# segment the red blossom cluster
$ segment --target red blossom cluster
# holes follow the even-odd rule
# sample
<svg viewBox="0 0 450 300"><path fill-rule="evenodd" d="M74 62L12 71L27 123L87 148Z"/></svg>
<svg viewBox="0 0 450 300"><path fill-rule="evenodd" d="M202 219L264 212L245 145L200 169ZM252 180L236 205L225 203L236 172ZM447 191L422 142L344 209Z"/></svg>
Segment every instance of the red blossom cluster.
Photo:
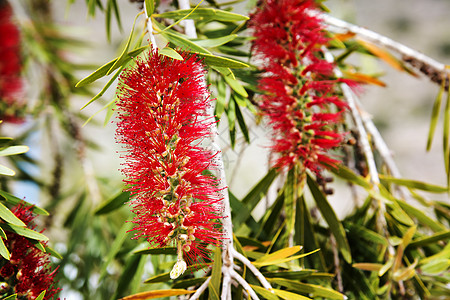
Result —
<svg viewBox="0 0 450 300"><path fill-rule="evenodd" d="M212 161L215 154L200 145L203 139L208 136L213 120L205 116L205 110L210 103L209 92L204 82L204 69L196 56L186 53L182 53L184 60L175 60L159 54L157 50L135 60L135 65L122 73L119 80L117 109L119 121L117 125L116 139L125 148L123 173L127 177L124 181L133 196L132 204L135 217L133 221L136 225L134 229L136 238L144 238L149 242L151 247L163 247L176 244L188 263L203 262L209 255L208 245L220 245L222 237L220 217L222 209L221 201L216 178L206 171L216 168Z"/></svg>
<svg viewBox="0 0 450 300"><path fill-rule="evenodd" d="M55 286L54 278L58 269L52 270L50 264L50 254L43 252L35 247L31 241L24 237L12 232L6 231L7 239L3 241L11 254L10 261L3 259L0 262L1 267L0 270L0 296L8 296L13 294L17 294L17 299L30 300L35 300L44 290L46 292L44 299L52 299L61 290ZM32 222L35 217L32 212L30 207L26 207L20 204L13 208L12 212L31 229L35 229Z"/></svg>
<svg viewBox="0 0 450 300"><path fill-rule="evenodd" d="M268 117L274 131L272 150L278 155L274 165L279 168L291 168L297 164L304 170L309 169L319 174L322 166L335 164L336 160L330 156L329 150L341 145L343 135L338 129L346 105L340 98L338 91L338 83L344 80L337 80L333 75L334 64L327 62L324 58L323 47L327 45L328 39L319 19L311 15L311 11L317 9L313 0L263 0L251 16L250 26L253 30L255 38L252 46L256 59L262 63L262 73L258 87L262 92L259 103L262 113Z"/></svg>
<svg viewBox="0 0 450 300"><path fill-rule="evenodd" d="M17 116L17 111L23 107L23 102L21 96L23 84L21 76L20 39L20 33L18 28L12 19L12 9L8 2L3 0L0 0L0 85L0 119L10 122L20 122L21 118Z"/></svg>

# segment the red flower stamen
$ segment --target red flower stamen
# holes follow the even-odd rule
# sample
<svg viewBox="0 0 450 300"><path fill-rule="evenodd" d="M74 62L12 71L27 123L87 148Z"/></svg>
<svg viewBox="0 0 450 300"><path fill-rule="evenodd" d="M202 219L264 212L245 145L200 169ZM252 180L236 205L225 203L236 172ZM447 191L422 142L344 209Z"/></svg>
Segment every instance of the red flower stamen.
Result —
<svg viewBox="0 0 450 300"><path fill-rule="evenodd" d="M342 81L333 77L334 64L327 62L324 58L323 48L328 42L327 36L319 20L307 12L316 9L314 1L310 0L262 0L260 5L251 16L250 26L254 31L253 49L255 56L262 64L262 76L257 87L265 93L260 96L260 108L263 114L269 118L274 131L272 150L279 154L274 164L279 168L286 167L290 169L295 165L300 165L303 170L309 169L319 174L322 167L332 165L338 162L327 152L341 144L344 134L338 131L338 126L342 120L342 113L347 106L339 97L336 86Z"/></svg>
<svg viewBox="0 0 450 300"><path fill-rule="evenodd" d="M211 100L207 88L204 83L204 72L201 64L196 56L186 53L182 53L184 60L176 60L160 55L155 51L135 60L135 66L123 72L120 77L118 91L118 119L116 139L127 150L123 157L125 161L122 171L126 177L124 181L133 196L132 200L135 228L135 238L145 238L152 247L163 247L176 244L179 250L183 253L188 264L200 263L209 258L210 249L206 248L210 244L217 246L221 244L222 235L220 222L222 207L216 178L205 171L216 168L212 162L214 154L199 145L209 134L209 128L215 121L205 116L205 111Z"/></svg>
<svg viewBox="0 0 450 300"><path fill-rule="evenodd" d="M0 275L0 279L4 284L0 289L0 294L4 296L15 294L21 296L20 299L26 299L31 300L36 299L44 290L46 293L44 299L54 299L55 295L62 289L56 287L54 278L58 269L52 270L50 264L50 254L43 252L35 247L28 239L15 233L7 231L6 234L7 238L4 242L11 254L10 260L1 262ZM32 222L35 217L32 212L30 207L26 207L20 204L13 208L12 212L27 225L29 229L36 229Z"/></svg>

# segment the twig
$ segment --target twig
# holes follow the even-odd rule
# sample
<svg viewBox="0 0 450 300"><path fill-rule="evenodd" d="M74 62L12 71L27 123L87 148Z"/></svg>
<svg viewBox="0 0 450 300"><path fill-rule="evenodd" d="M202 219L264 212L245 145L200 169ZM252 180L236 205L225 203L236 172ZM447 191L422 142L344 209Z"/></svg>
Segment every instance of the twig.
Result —
<svg viewBox="0 0 450 300"><path fill-rule="evenodd" d="M324 23L328 25L328 30L335 32L349 32L354 34L361 39L386 47L386 48L399 54L404 62L419 70L437 84L442 85L442 81L445 80L445 86L447 90L449 86L449 77L450 73L446 65L439 62L417 51L387 37L375 32L341 20L326 14L319 14L318 17L322 19Z"/></svg>
<svg viewBox="0 0 450 300"><path fill-rule="evenodd" d="M246 280L239 275L236 271L232 270L231 271L231 275L234 279L238 281L239 284L246 290L253 300L259 300L259 298L251 287L246 281Z"/></svg>
<svg viewBox="0 0 450 300"><path fill-rule="evenodd" d="M254 274L261 283L263 286L265 288L272 292L273 292L273 289L270 284L264 276L248 259L243 255L234 249L233 250L233 254L236 259L240 261L246 266L248 267L250 271Z"/></svg>
<svg viewBox="0 0 450 300"><path fill-rule="evenodd" d="M208 277L196 291L195 293L191 295L190 300L195 300L199 298L201 294L205 291L208 286L209 283L211 279L211 277Z"/></svg>
<svg viewBox="0 0 450 300"><path fill-rule="evenodd" d="M150 16L149 18L147 12L147 8L144 1L144 7L146 20L147 30L149 35L153 50L157 49L157 46L155 38L153 34L153 29L152 22Z"/></svg>
<svg viewBox="0 0 450 300"><path fill-rule="evenodd" d="M369 140L368 141L366 129L364 127L361 115L358 107L357 106L357 101L356 97L347 84L343 83L342 82L341 87L342 91L349 107L355 124L360 137L360 141L362 145L362 149L366 158L368 166L370 177L370 181L377 186L380 182L375 161ZM334 58L332 54L324 48L325 59L330 62L334 62ZM337 77L342 77L342 72L337 68L335 68L334 72Z"/></svg>

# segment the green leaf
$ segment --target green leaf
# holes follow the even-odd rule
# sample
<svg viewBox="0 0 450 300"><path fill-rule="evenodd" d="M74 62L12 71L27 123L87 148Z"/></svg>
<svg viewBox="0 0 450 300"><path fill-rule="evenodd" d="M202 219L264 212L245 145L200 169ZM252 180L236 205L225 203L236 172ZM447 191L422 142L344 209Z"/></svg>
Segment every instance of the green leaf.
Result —
<svg viewBox="0 0 450 300"><path fill-rule="evenodd" d="M226 11L209 8L198 8L193 11L190 9L177 10L165 12L161 14L156 14L155 17L162 18L178 19L183 18L190 14L186 19L193 19L205 21L206 20L212 20L228 22L239 21L244 21L249 19L248 17Z"/></svg>
<svg viewBox="0 0 450 300"><path fill-rule="evenodd" d="M220 46L229 42L235 39L237 36L236 34L233 34L229 35L217 38L208 39L193 41L198 45L199 45L203 47L215 47Z"/></svg>
<svg viewBox="0 0 450 300"><path fill-rule="evenodd" d="M247 219L251 216L250 213L256 206L265 194L275 178L278 174L275 169L271 169L252 189L242 200L242 203L245 204L248 209L248 212L244 212L237 214L233 221L234 224L241 224L247 221Z"/></svg>
<svg viewBox="0 0 450 300"><path fill-rule="evenodd" d="M289 292L285 290L273 289L275 294L281 298L287 300L310 300L312 299L295 293Z"/></svg>
<svg viewBox="0 0 450 300"><path fill-rule="evenodd" d="M28 146L20 145L18 146L11 146L4 149L0 150L0 156L8 156L13 155L22 154L30 150Z"/></svg>
<svg viewBox="0 0 450 300"><path fill-rule="evenodd" d="M186 36L179 34L172 33L172 31L164 31L166 32L161 32L162 37L163 36L173 44L181 48L185 48L185 50L190 51L196 53L200 53L211 54L211 52L199 45L189 40Z"/></svg>
<svg viewBox="0 0 450 300"><path fill-rule="evenodd" d="M95 215L99 215L106 214L123 207L125 203L129 201L130 199L130 193L128 192L121 192L117 194L117 195L101 204L100 205L95 211Z"/></svg>
<svg viewBox="0 0 450 300"><path fill-rule="evenodd" d="M211 67L215 67L236 68L247 68L250 66L246 64L237 60L232 59L224 57L221 57L210 54L201 53L197 53L198 56L202 58L204 63L207 65Z"/></svg>
<svg viewBox="0 0 450 300"><path fill-rule="evenodd" d="M307 179L307 183L310 190L317 205L317 206L328 225L330 230L333 234L336 239L337 244L340 251L343 257L347 263L351 263L352 259L349 245L347 239L345 231L341 223L338 219L334 211L312 177L308 173Z"/></svg>
<svg viewBox="0 0 450 300"><path fill-rule="evenodd" d="M145 9L146 15L149 19L151 17L154 12L155 8L155 5L154 0L145 0Z"/></svg>
<svg viewBox="0 0 450 300"><path fill-rule="evenodd" d="M5 206L1 203L0 204L0 217L5 221L12 224L19 226L25 227L27 225L17 217Z"/></svg>
<svg viewBox="0 0 450 300"><path fill-rule="evenodd" d="M253 264L260 267L271 265L277 265L285 263L294 260L303 258L319 251L321 249L317 249L303 254L281 258L267 258L267 255L259 258L255 261L254 260ZM286 248L273 253L273 254L286 249Z"/></svg>
<svg viewBox="0 0 450 300"><path fill-rule="evenodd" d="M450 128L450 92L447 92L447 99L444 111L443 132L443 149L445 168L447 176L447 183L449 180L450 176L450 160L449 162L450 154L449 134Z"/></svg>
<svg viewBox="0 0 450 300"><path fill-rule="evenodd" d="M17 294L12 294L14 295L11 295L7 297L2 299L3 300L16 300Z"/></svg>
<svg viewBox="0 0 450 300"><path fill-rule="evenodd" d="M426 225L430 227L433 231L438 232L442 231L446 229L444 225L436 221L429 217L421 210L413 206L402 200L396 200L396 201L400 206L403 210L411 216L413 216L419 220L419 222Z"/></svg>
<svg viewBox="0 0 450 300"><path fill-rule="evenodd" d="M49 213L45 210L36 206L33 205L19 198L15 197L15 196L4 191L0 190L0 196L1 196L5 199L7 203L9 203L13 205L16 205L20 203L27 207L31 207L30 209L35 213L41 215L49 215Z"/></svg>
<svg viewBox="0 0 450 300"><path fill-rule="evenodd" d="M437 275L445 272L449 270L450 268L450 259L446 258L439 258L428 262L428 263L421 266L421 271L426 274L433 275Z"/></svg>
<svg viewBox="0 0 450 300"><path fill-rule="evenodd" d="M406 212L402 209L398 203L394 201L395 202L386 202L387 213L389 214L398 221L403 224L407 226L413 226L414 222Z"/></svg>
<svg viewBox="0 0 450 300"><path fill-rule="evenodd" d="M44 235L38 232L32 230L25 227L17 226L12 224L0 223L0 227L5 230L16 233L17 234L31 239L43 241L48 241L48 238Z"/></svg>
<svg viewBox="0 0 450 300"><path fill-rule="evenodd" d="M434 135L436 127L439 117L440 109L444 92L445 90L445 80L442 80L443 84L442 84L440 89L433 106L432 111L430 123L429 133L428 134L426 150L429 151L431 148Z"/></svg>
<svg viewBox="0 0 450 300"><path fill-rule="evenodd" d="M107 72L106 75L110 75L114 70L125 64L128 60L129 59L128 54L128 50L130 46L132 39L137 18L142 14L140 13L136 15L136 16L133 23L130 35L124 49L121 54Z"/></svg>
<svg viewBox="0 0 450 300"><path fill-rule="evenodd" d="M253 262L254 265L267 265L267 263L272 264L271 262L276 261L282 260L287 258L302 250L303 246L292 246L294 247L290 247L279 250L273 253L267 254Z"/></svg>
<svg viewBox="0 0 450 300"><path fill-rule="evenodd" d="M43 300L46 293L45 289L44 292L43 290L35 300Z"/></svg>
<svg viewBox="0 0 450 300"><path fill-rule="evenodd" d="M262 287L255 285L250 284L250 285L256 293L263 297L263 299L272 300L279 300L279 299L275 293L268 290ZM307 297L306 299L308 299Z"/></svg>
<svg viewBox="0 0 450 300"><path fill-rule="evenodd" d="M282 278L268 278L269 282L272 282L288 288L288 290L301 293L310 294L314 297L323 297L327 299L347 299L344 295L334 290L317 285L309 284Z"/></svg>
<svg viewBox="0 0 450 300"><path fill-rule="evenodd" d="M57 252L57 251L52 248L48 246L45 246L45 252L49 253L52 256L59 259L63 259L62 255Z"/></svg>
<svg viewBox="0 0 450 300"><path fill-rule="evenodd" d="M15 175L15 171L5 166L1 165L0 166L0 175L10 176L14 176Z"/></svg>
<svg viewBox="0 0 450 300"><path fill-rule="evenodd" d="M7 260L10 260L10 254L4 242L3 238L0 238L0 255Z"/></svg>
<svg viewBox="0 0 450 300"><path fill-rule="evenodd" d="M242 133L247 143L250 143L249 133L243 116L235 97L233 97L233 99L235 102L236 103L235 108L236 118L237 120Z"/></svg>
<svg viewBox="0 0 450 300"><path fill-rule="evenodd" d="M349 235L351 235L356 239L363 239L370 242L383 245L388 246L388 242L385 237L369 229L362 226L355 224L349 223L345 226L349 228Z"/></svg>
<svg viewBox="0 0 450 300"><path fill-rule="evenodd" d="M160 290L148 291L139 293L121 298L120 300L142 300L160 298L190 294L194 293L196 291L192 291L183 289L170 289L168 290Z"/></svg>
<svg viewBox="0 0 450 300"><path fill-rule="evenodd" d="M134 256L129 256L127 260L126 261L124 268L118 281L117 290L115 291L115 295L118 296L122 296L127 290L133 280L134 277L136 277L136 273L138 269L142 262L143 260L144 262L146 257L133 255ZM139 281L142 278L138 278Z"/></svg>
<svg viewBox="0 0 450 300"><path fill-rule="evenodd" d="M177 253L177 249L174 247L167 247L163 248L145 249L135 251L134 254L143 255L157 255L161 254L168 255L176 255Z"/></svg>
<svg viewBox="0 0 450 300"><path fill-rule="evenodd" d="M317 270L309 269L301 269L303 270L295 271L280 271L268 272L264 272L263 275L268 278L274 278L274 277L287 279L300 280L304 279L321 278L326 278L331 279L335 277L335 275L334 274L318 272Z"/></svg>
<svg viewBox="0 0 450 300"><path fill-rule="evenodd" d="M95 71L94 72L78 82L75 86L76 87L81 87L96 81L97 80L107 75L108 71L110 73L116 69L119 68L119 65L113 68L113 67L118 60L118 58L116 58L100 67ZM127 56L123 58L123 65L134 57L141 53L143 51L149 48L147 47L149 46L144 46L137 48L127 53Z"/></svg>
<svg viewBox="0 0 450 300"><path fill-rule="evenodd" d="M231 210L232 215L233 225L236 229L240 227L242 224L240 221L236 222L235 218L242 214L243 214L249 217L244 221L246 225L254 231L258 231L259 226L258 224L251 215L251 211L247 208L247 206L240 201L232 194L230 190L229 191L229 196L230 204L232 211Z"/></svg>
<svg viewBox="0 0 450 300"><path fill-rule="evenodd" d="M214 258L214 261L211 272L211 279L208 285L209 295L209 299L214 300L220 300L220 287L222 271L222 266L221 251L220 247L216 247Z"/></svg>
<svg viewBox="0 0 450 300"><path fill-rule="evenodd" d="M176 60L184 60L184 59L178 52L173 49L169 47L165 47L159 51L159 54L172 58Z"/></svg>
<svg viewBox="0 0 450 300"><path fill-rule="evenodd" d="M120 74L123 69L124 68L120 68L108 81L106 84L99 93L86 103L81 109L83 109L90 104L96 100L103 96L103 95L106 91L112 84L117 78ZM103 110L105 107L102 109ZM85 125L87 122L86 120L86 122Z"/></svg>
<svg viewBox="0 0 450 300"><path fill-rule="evenodd" d="M415 247L422 246L442 240L446 240L450 239L450 229L446 231L440 232L430 236L427 236L415 239L411 242L410 242L408 246L411 247Z"/></svg>
<svg viewBox="0 0 450 300"><path fill-rule="evenodd" d="M339 164L334 168L330 168L330 171L339 177L348 181L352 183L360 186L368 190L372 188L371 184L365 179L361 176L354 173L353 171L346 167L340 164Z"/></svg>
<svg viewBox="0 0 450 300"><path fill-rule="evenodd" d="M121 248L128 234L128 231L132 229L134 223L130 222L125 222L119 230L113 243L111 244L110 249L102 265L100 272L100 277L99 282L106 274L107 268Z"/></svg>
<svg viewBox="0 0 450 300"><path fill-rule="evenodd" d="M29 242L30 240L30 244L31 242L34 246L35 247L41 251L45 253L45 248L39 241L33 240L30 239Z"/></svg>
<svg viewBox="0 0 450 300"><path fill-rule="evenodd" d="M186 288L194 286L199 285L206 281L207 277L199 277L197 278L193 278L183 279L175 281L172 285L172 288Z"/></svg>
<svg viewBox="0 0 450 300"><path fill-rule="evenodd" d="M414 189L417 189L430 192L437 193L444 193L448 192L448 188L447 187L439 186L422 182L413 180L396 178L387 176L380 175L380 178L386 181L394 184L403 186Z"/></svg>

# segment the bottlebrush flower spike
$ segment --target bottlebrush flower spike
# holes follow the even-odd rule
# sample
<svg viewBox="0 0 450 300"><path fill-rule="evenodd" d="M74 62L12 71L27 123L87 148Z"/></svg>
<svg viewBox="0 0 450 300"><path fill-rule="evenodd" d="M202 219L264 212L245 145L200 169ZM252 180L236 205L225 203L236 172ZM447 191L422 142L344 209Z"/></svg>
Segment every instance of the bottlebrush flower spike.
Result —
<svg viewBox="0 0 450 300"><path fill-rule="evenodd" d="M216 121L206 117L205 111L211 100L207 88L204 83L204 71L197 56L182 52L183 60L175 60L159 54L156 49L142 58L136 59L135 66L123 72L119 79L117 108L119 120L117 126L116 139L126 150L122 156L125 161L122 171L126 177L125 181L133 197L132 204L135 215L135 238L144 238L149 242L151 247L163 247L176 244L178 251L178 260L173 276L184 272L184 258L188 264L201 263L209 257L210 251L207 247L211 244L217 246L221 244L222 235L220 218L222 209L221 200L215 177L204 172L216 168L212 161L215 154L200 146L201 141L210 134L210 126Z"/></svg>
<svg viewBox="0 0 450 300"><path fill-rule="evenodd" d="M314 1L306 0L263 0L251 17L250 26L254 31L255 39L252 46L256 58L262 62L262 76L259 81L258 88L264 92L260 97L260 108L263 114L267 115L274 130L274 134L272 150L279 154L275 163L276 168L286 167L290 169L297 164L304 170L309 169L318 174L324 165L334 165L337 161L327 152L341 144L344 135L336 129L342 118L341 114L346 108L345 103L339 98L338 85L340 81L333 77L334 64L325 61L323 50L328 41L326 34L319 20L307 12L316 9Z"/></svg>
<svg viewBox="0 0 450 300"><path fill-rule="evenodd" d="M2 298L10 295L17 294L18 299L25 299L29 300L36 299L45 289L46 293L44 299L52 299L61 289L56 287L54 278L58 269L52 270L50 266L50 254L43 252L35 247L28 239L13 232L6 231L7 239L3 241L11 254L10 261L3 259L0 262L0 295ZM12 209L13 213L26 224L29 229L36 229L32 222L35 217L29 208L20 204Z"/></svg>
<svg viewBox="0 0 450 300"><path fill-rule="evenodd" d="M20 122L22 119L18 116L18 112L24 105L22 98L22 91L23 83L20 74L21 70L20 49L20 34L16 24L13 23L12 18L12 9L7 1L0 0L0 79L0 119L10 122Z"/></svg>

